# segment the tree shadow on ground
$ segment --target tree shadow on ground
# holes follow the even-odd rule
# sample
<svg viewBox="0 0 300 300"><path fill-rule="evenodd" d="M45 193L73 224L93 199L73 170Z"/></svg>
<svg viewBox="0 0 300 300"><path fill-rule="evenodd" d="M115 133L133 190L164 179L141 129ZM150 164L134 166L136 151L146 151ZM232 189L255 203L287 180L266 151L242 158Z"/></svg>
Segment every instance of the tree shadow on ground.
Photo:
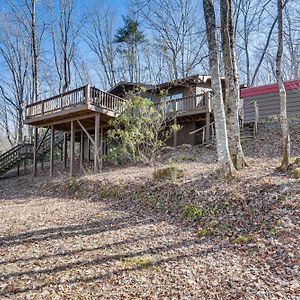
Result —
<svg viewBox="0 0 300 300"><path fill-rule="evenodd" d="M91 276L76 276L61 283L59 276L66 271L84 267L100 266L109 262L114 262L138 256L161 254L169 257L148 262L147 266L161 266L168 262L188 259L192 256L206 256L212 251L216 252L216 248L206 251L199 249L192 253L179 254L175 252L181 248L186 250L190 247L198 247L202 240L190 238L176 242L168 242L167 244L154 247L147 245L147 249L126 251L110 255L100 255L100 257L89 259L79 259L75 261L68 261L52 267L42 268L37 268L30 266L27 270L15 272L8 272L0 277L1 281L26 279L45 278L49 275L57 275L58 279L53 279L48 283L39 283L22 288L18 287L0 290L0 296L10 296L35 291L61 284L87 283L106 280L114 276L118 276L130 271L142 270L144 266L137 266L121 268L117 267L113 270L106 270L99 275ZM0 250L19 245L37 243L41 241L61 240L72 237L76 238L138 226L143 226L149 224L155 224L164 220L169 223L175 222L179 230L186 230L186 223L182 224L177 219L173 220L168 217L169 211L162 213L159 209L153 210L147 210L150 204L136 205L144 200L142 194L135 199L105 199L98 200L105 204L104 210L117 211L128 211L129 215L112 220L104 219L100 221L31 231L11 236L0 238ZM49 255L42 255L38 257L26 257L0 262L1 264L22 263L37 260L55 259L61 257L70 258L74 255L82 255L89 252L110 249L121 245L130 248L131 244L143 240L149 242L156 238L163 238L166 234L155 234L148 236L139 236L121 241L117 241L96 247L84 247L80 249L61 252ZM194 182L199 183L196 187L203 192L210 193L212 188L216 185L216 172L210 172L203 177L202 172L198 172L192 182L180 182L182 190L190 190L195 188ZM274 186L268 184L264 186L254 186L249 188L249 199L239 204L243 212L251 202L253 195L271 199L278 189L282 189L282 184ZM256 212L268 214L275 207L269 207L261 200L261 205L253 208L253 217ZM134 190L142 190L152 192L145 187L152 184L149 178L143 187L140 182L132 182L130 187ZM166 187L174 190L177 186L170 182L160 184L161 191ZM227 247L233 252L239 253L237 249L228 245L221 245L220 241L218 251ZM57 198L65 199L69 196L64 194L56 194ZM251 223L252 216L245 214L245 221ZM279 173L274 171L268 177L283 176ZM284 185L285 188L293 188L294 181ZM242 179L239 183L241 188L249 179ZM260 181L267 176L262 174L255 179ZM12 194L10 199L18 198L19 194ZM192 199L185 199L180 205L187 203ZM229 195L224 193L220 197L225 199ZM87 201L85 196L78 201ZM32 198L32 192L27 196ZM230 186L232 182L225 182ZM103 182L99 182L99 188ZM250 204L249 209L252 209Z"/></svg>

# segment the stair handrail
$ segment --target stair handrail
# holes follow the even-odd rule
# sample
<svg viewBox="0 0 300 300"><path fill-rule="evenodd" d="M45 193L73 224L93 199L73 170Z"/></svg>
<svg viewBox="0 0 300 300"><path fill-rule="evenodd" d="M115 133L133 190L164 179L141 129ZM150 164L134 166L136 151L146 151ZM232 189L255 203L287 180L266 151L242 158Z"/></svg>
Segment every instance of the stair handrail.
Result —
<svg viewBox="0 0 300 300"><path fill-rule="evenodd" d="M0 168L6 165L10 158L14 156L20 157L20 150L24 149L22 148L26 148L25 154L26 152L27 154L27 148L28 146L33 147L33 145L29 143L22 143L24 144L19 144L14 147L7 152L6 155L1 157L0 160Z"/></svg>
<svg viewBox="0 0 300 300"><path fill-rule="evenodd" d="M205 126L202 127L190 132L189 134L191 135L196 133L202 130L207 128L209 126L214 127L214 123L216 123L214 121L210 123L205 125Z"/></svg>
<svg viewBox="0 0 300 300"><path fill-rule="evenodd" d="M215 123L214 121L200 128L190 132L189 134L191 135L202 131L202 143L204 143L206 138L207 128L209 128L209 131L213 140L214 136L215 136Z"/></svg>
<svg viewBox="0 0 300 300"><path fill-rule="evenodd" d="M7 167L11 167L15 165L18 161L20 159L24 159L28 158L28 154L32 155L34 151L33 146L34 148L33 144L29 143L21 143L23 144L18 144L7 151L0 156L0 173L6 170ZM61 132L57 132L55 133L56 141L56 145L61 142L64 136ZM50 149L50 145L51 136L47 136L43 143L44 144L47 140L48 144L45 151L45 147L43 150L43 153L47 151Z"/></svg>
<svg viewBox="0 0 300 300"><path fill-rule="evenodd" d="M19 148L23 147L25 144L26 143L22 143L18 144L11 148L7 151L0 155L0 160L1 160L8 156L12 153L13 153Z"/></svg>

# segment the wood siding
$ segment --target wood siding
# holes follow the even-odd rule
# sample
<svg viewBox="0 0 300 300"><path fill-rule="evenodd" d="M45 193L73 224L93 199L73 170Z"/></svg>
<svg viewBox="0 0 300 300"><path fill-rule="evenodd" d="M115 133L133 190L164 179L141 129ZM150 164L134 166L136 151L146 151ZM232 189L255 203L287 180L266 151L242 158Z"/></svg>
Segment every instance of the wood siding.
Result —
<svg viewBox="0 0 300 300"><path fill-rule="evenodd" d="M244 123L253 123L255 116L254 105L254 101L258 101L257 102L259 109L259 122L266 120L269 117L274 115L279 116L280 112L280 105L279 94L277 93L273 93L248 97L244 97ZM287 108L288 116L300 115L300 89L296 90L287 90Z"/></svg>

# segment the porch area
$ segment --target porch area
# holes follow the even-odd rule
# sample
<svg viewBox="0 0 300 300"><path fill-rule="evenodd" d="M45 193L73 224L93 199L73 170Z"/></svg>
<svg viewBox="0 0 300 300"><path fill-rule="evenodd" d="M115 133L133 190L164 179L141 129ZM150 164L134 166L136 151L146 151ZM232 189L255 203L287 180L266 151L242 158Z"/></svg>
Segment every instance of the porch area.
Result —
<svg viewBox="0 0 300 300"><path fill-rule="evenodd" d="M50 177L54 172L54 151L58 142L57 135L58 133L62 136L61 149L64 167L67 168L67 160L69 155L69 172L70 176L74 176L75 143L78 142L79 146L80 167L83 168L83 164L87 150L89 159L94 161L94 173L101 172L102 164L104 133L109 126L108 121L112 118L119 116L125 108L125 100L119 97L103 91L89 85L87 85L29 105L26 108L25 124L34 126L33 165L33 171L35 176L37 171L37 163L38 153L43 146L43 144L46 139L50 140Z"/></svg>

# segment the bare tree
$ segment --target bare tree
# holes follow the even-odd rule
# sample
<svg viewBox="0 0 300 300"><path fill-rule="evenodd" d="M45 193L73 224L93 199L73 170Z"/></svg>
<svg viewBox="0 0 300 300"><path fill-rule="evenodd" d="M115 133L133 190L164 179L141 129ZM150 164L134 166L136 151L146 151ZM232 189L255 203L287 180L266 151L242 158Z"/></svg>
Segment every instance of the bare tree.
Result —
<svg viewBox="0 0 300 300"><path fill-rule="evenodd" d="M35 102L38 100L39 92L39 76L38 71L40 59L41 51L41 44L42 40L45 30L45 21L41 18L39 19L41 24L37 24L36 18L37 12L37 6L38 0L18 0L17 2L9 0L9 3L12 14L13 19L17 22L24 27L29 42L31 55L31 77L32 85L31 98L31 102Z"/></svg>
<svg viewBox="0 0 300 300"><path fill-rule="evenodd" d="M100 63L101 68L100 70L104 72L107 83L110 88L114 86L117 82L116 68L117 52L116 45L114 42L114 13L109 7L103 8L105 9L93 8L94 12L91 13L89 18L86 23L82 35L84 40L95 55Z"/></svg>
<svg viewBox="0 0 300 300"><path fill-rule="evenodd" d="M203 0L204 15L206 23L206 27L209 51L210 69L212 80L213 101L214 105L214 116L216 127L216 140L218 156L218 160L225 175L233 175L236 171L232 162L229 151L227 135L226 122L224 106L223 101L221 81L219 68L218 49L216 34L216 26L215 13L214 9L213 0Z"/></svg>
<svg viewBox="0 0 300 300"><path fill-rule="evenodd" d="M235 44L233 23L232 16L232 5L231 0L220 0L221 22L221 28L222 44L226 86L225 103L226 116L229 148L232 160L234 165L237 170L241 169L247 165L242 148L240 140L239 111L239 101L240 97L239 88L239 82L236 59Z"/></svg>
<svg viewBox="0 0 300 300"><path fill-rule="evenodd" d="M193 0L150 0L148 1L138 0L133 1L142 17L146 22L154 37L153 43L156 54L163 57L166 64L166 69L169 70L169 79L176 79L190 75L196 70L207 57L205 34L205 30L201 26L201 19L198 14L198 2Z"/></svg>
<svg viewBox="0 0 300 300"><path fill-rule="evenodd" d="M3 15L1 19L0 50L0 55L3 61L4 65L3 75L0 82L0 96L4 104L4 109L2 106L2 111L3 121L1 125L5 130L7 137L11 144L23 142L23 112L25 99L28 97L28 77L30 61L30 52L28 52L28 44L26 38L24 38L24 32L21 27L10 19L8 15ZM11 130L12 126L16 130Z"/></svg>
<svg viewBox="0 0 300 300"><path fill-rule="evenodd" d="M280 116L282 135L282 156L281 167L280 165L281 170L286 171L288 167L289 163L290 151L290 140L288 124L287 115L287 105L286 92L282 76L282 69L281 71L282 66L283 44L283 5L282 0L277 0L278 18L278 48L276 62L276 75L279 88L280 102Z"/></svg>
<svg viewBox="0 0 300 300"><path fill-rule="evenodd" d="M75 53L79 31L82 26L81 22L75 25L75 20L74 16L75 10L74 0L60 0L58 13L56 18L56 12L54 6L50 2L49 8L52 18L50 32L51 30L52 47L54 59L55 66L59 79L59 91L64 92L68 90L71 83L72 71L71 69L73 61L74 61Z"/></svg>
<svg viewBox="0 0 300 300"><path fill-rule="evenodd" d="M284 18L285 22L283 22L286 29L283 33L284 40L283 41L286 50L285 54L283 58L283 68L281 68L287 72L286 77L290 79L298 79L300 75L300 30L299 25L300 5L295 3L289 7L286 7L284 11Z"/></svg>

